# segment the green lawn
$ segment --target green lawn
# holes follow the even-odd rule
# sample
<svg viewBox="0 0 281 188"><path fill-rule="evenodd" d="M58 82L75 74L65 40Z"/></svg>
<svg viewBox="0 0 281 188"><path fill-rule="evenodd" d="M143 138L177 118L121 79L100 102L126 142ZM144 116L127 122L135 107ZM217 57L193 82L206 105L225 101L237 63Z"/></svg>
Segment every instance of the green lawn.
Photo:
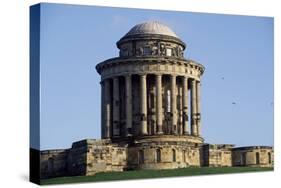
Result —
<svg viewBox="0 0 281 188"><path fill-rule="evenodd" d="M63 177L41 180L41 185L58 184L68 183L89 182L107 181L120 180L128 180L137 179L154 178L171 177L188 176L201 175L214 174L237 173L248 172L269 171L273 171L273 168L250 167L194 167L190 167L188 168L177 169L161 170L138 170L134 171L114 172L98 173L93 176L83 176Z"/></svg>

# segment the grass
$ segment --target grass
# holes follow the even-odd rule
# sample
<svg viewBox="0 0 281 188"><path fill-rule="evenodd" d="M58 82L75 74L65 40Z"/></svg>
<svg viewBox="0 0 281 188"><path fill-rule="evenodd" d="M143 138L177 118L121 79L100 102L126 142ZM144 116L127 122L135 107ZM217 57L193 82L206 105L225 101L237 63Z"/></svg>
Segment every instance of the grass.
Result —
<svg viewBox="0 0 281 188"><path fill-rule="evenodd" d="M130 180L137 179L158 178L169 177L192 176L199 175L220 174L237 173L250 172L269 171L273 171L273 168L257 167L199 167L191 167L187 168L178 169L160 170L137 170L133 171L115 172L108 172L98 173L93 176L81 176L63 177L41 180L41 184L44 185L57 184L87 182L112 181L117 180Z"/></svg>

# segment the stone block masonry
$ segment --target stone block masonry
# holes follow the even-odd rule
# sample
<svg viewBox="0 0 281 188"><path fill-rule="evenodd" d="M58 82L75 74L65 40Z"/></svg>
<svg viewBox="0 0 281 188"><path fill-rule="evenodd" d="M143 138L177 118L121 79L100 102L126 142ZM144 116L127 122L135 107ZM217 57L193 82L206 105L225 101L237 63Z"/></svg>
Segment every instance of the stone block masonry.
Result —
<svg viewBox="0 0 281 188"><path fill-rule="evenodd" d="M201 78L205 70L204 66L190 59L184 59L185 44L167 25L154 21L137 24L123 37L116 44L119 50L119 57L112 58L97 64L96 69L101 77L101 140L86 139L73 143L71 148L62 150L53 150L41 151L41 178L47 178L63 176L93 175L99 172L119 171L141 169L169 169L206 166L219 167L244 166L273 167L273 147L263 146L258 146L234 148L234 145L224 144L206 144L201 134Z"/></svg>

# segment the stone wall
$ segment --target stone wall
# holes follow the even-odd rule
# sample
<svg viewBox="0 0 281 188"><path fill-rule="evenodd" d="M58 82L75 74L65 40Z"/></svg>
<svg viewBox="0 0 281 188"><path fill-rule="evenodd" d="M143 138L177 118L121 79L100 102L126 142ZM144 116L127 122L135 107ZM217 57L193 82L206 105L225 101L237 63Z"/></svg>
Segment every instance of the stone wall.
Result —
<svg viewBox="0 0 281 188"><path fill-rule="evenodd" d="M41 179L63 176L88 175L93 175L99 172L122 171L132 169L168 169L183 168L193 166L204 166L217 167L234 166L273 167L274 162L273 151L272 147L264 146L243 147L233 148L233 145L225 144L206 144L202 145L203 139L199 137L167 135L151 136L132 139L125 139L121 138L118 140L103 139L99 140L89 139L79 141L73 143L71 149L57 150L51 150L41 151L40 165L41 173Z"/></svg>
<svg viewBox="0 0 281 188"><path fill-rule="evenodd" d="M217 167L221 167L232 166L232 154L231 150L233 146L234 145L224 144L204 144L201 149L201 165L204 166Z"/></svg>
<svg viewBox="0 0 281 188"><path fill-rule="evenodd" d="M88 146L89 142L91 142L91 140L80 140L82 141L75 142L73 143L71 148L69 152L68 159L68 174L73 176L78 175L86 175L87 156Z"/></svg>
<svg viewBox="0 0 281 188"><path fill-rule="evenodd" d="M40 159L41 163L41 178L47 178L63 176L91 175L92 175L98 172L115 171L123 171L123 169L127 167L127 148L125 147L112 144L110 140L103 139L101 140L87 139L72 143L71 149L61 150L51 150L41 151L41 155Z"/></svg>
<svg viewBox="0 0 281 188"><path fill-rule="evenodd" d="M199 144L189 143L191 142L175 141L154 141L148 142L136 143L128 147L128 168L133 169L168 169L183 168L191 166L200 166L200 148Z"/></svg>
<svg viewBox="0 0 281 188"><path fill-rule="evenodd" d="M119 146L115 144L111 144L108 140L104 143L101 139L100 141L94 143L88 144L87 158L86 171L86 175L92 175L98 172L115 171L123 171L127 166L127 148L125 147Z"/></svg>
<svg viewBox="0 0 281 188"><path fill-rule="evenodd" d="M42 151L40 157L40 174L41 178L49 178L53 177L66 176L67 174L67 161L69 150L67 149L65 150L50 150Z"/></svg>
<svg viewBox="0 0 281 188"><path fill-rule="evenodd" d="M268 146L253 146L251 147L242 147L234 148L232 152L232 156L233 166L244 166L263 167L273 167L274 163L274 156L273 148Z"/></svg>

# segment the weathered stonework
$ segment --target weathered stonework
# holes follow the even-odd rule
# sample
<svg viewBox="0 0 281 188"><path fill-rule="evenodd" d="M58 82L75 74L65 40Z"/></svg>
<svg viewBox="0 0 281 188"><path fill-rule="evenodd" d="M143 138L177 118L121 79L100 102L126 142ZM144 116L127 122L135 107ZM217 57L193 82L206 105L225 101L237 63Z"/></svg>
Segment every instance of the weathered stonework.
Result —
<svg viewBox="0 0 281 188"><path fill-rule="evenodd" d="M190 166L200 166L200 152L201 140L199 139L193 142L192 143L193 138L186 137L172 136L162 136L146 137L136 139L128 148L128 164L129 168L134 169L165 169L182 168Z"/></svg>
<svg viewBox="0 0 281 188"><path fill-rule="evenodd" d="M228 166L273 166L273 148L266 147L233 148L234 145L220 144L204 144L204 140L201 134L201 105L200 101L201 87L201 77L205 70L204 66L192 60L183 58L186 45L170 28L158 22L148 22L135 26L123 37L116 43L119 50L119 57L108 59L96 65L96 70L101 76L101 140L84 140L73 143L71 149L41 151L41 178L48 178L61 176L90 175L100 172L132 170L137 169L167 169L184 168L192 166L213 166L217 167Z"/></svg>
<svg viewBox="0 0 281 188"><path fill-rule="evenodd" d="M119 144L113 143L109 139L96 140L90 139L86 140L82 140L74 143L70 149L60 150L51 150L41 151L41 178L48 178L64 176L87 175L93 175L99 172L120 171L142 169L170 169L183 168L195 166L223 167L240 166L265 167L273 167L274 163L273 151L273 147L263 146L239 147L233 148L234 145L224 144L200 144L200 140L192 142L190 142L188 137L183 138L176 136L163 136L160 138L141 138L133 140L119 140Z"/></svg>
<svg viewBox="0 0 281 188"><path fill-rule="evenodd" d="M69 150L67 149L63 150L51 150L41 151L40 160L40 174L41 178L50 178L54 177L65 176L70 175L66 172L68 172L68 165L67 167L68 156Z"/></svg>
<svg viewBox="0 0 281 188"><path fill-rule="evenodd" d="M123 171L127 166L127 147L121 146L111 143L111 141L106 139L100 140L86 139L88 140L83 140L73 143L71 148L64 150L49 150L41 152L41 177L46 178L62 176L89 175L93 175L98 172L115 171Z"/></svg>
<svg viewBox="0 0 281 188"><path fill-rule="evenodd" d="M222 167L232 166L232 150L234 145L226 144L204 144L201 149L202 166Z"/></svg>
<svg viewBox="0 0 281 188"><path fill-rule="evenodd" d="M274 163L274 155L273 148L268 146L254 146L250 147L242 147L234 148L232 152L232 158L234 167L235 166L250 166L257 167L255 166L262 167L273 167Z"/></svg>

